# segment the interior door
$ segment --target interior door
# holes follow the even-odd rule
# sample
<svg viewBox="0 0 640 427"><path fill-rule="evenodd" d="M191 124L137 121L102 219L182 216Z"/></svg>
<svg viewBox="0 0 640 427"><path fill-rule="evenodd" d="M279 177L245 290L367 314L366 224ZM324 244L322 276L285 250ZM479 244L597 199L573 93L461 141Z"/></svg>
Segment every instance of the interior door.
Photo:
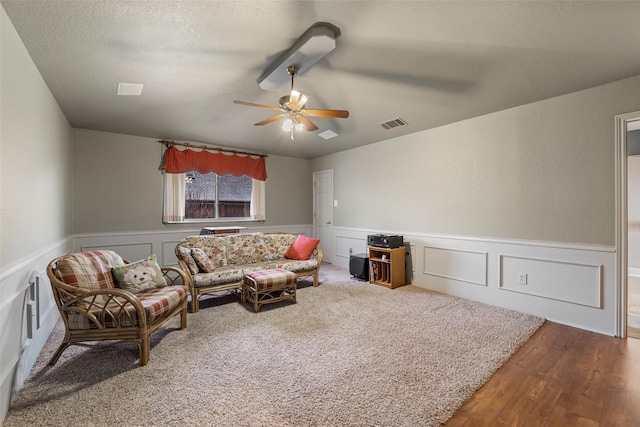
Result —
<svg viewBox="0 0 640 427"><path fill-rule="evenodd" d="M640 339L640 119L627 122L626 143L627 151L627 257L627 337Z"/></svg>
<svg viewBox="0 0 640 427"><path fill-rule="evenodd" d="M313 219L314 237L321 240L320 246L323 252L323 261L333 263L333 251L334 253L333 242L333 170L327 170L313 173L313 192L314 196L313 211Z"/></svg>

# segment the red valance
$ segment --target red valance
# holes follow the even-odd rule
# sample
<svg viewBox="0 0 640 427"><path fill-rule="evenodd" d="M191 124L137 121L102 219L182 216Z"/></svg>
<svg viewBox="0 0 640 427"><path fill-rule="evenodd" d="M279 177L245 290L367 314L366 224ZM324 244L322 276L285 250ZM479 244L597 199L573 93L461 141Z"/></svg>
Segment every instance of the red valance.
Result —
<svg viewBox="0 0 640 427"><path fill-rule="evenodd" d="M189 149L179 150L174 146L169 146L165 152L164 169L166 173L185 173L191 171L196 171L203 174L213 172L219 175L223 175L230 174L236 176L240 176L247 175L258 180L265 181L267 177L264 157L257 158L253 158L249 156L229 155L221 153L214 153L207 151L194 151Z"/></svg>

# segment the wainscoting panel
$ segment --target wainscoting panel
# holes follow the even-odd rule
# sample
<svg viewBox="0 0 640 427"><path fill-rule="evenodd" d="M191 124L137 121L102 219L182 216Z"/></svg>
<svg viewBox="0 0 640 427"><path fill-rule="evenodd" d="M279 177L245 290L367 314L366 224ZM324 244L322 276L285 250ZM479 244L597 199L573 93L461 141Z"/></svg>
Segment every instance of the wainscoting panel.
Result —
<svg viewBox="0 0 640 427"><path fill-rule="evenodd" d="M178 261L175 255L175 246L179 243L181 239L173 239L169 240L162 240L162 258L157 261L164 266L178 266Z"/></svg>
<svg viewBox="0 0 640 427"><path fill-rule="evenodd" d="M396 234L404 236L404 241L411 243L412 284L439 292L457 296L540 316L552 321L608 335L619 335L621 331L617 330L617 292L615 280L616 256L615 247L605 246L528 241L445 235L415 234L400 230L376 230L334 227L336 237L348 242L366 241L367 234ZM348 256L335 256L335 264L348 269ZM518 285L518 276L521 272L527 275L527 285Z"/></svg>
<svg viewBox="0 0 640 427"><path fill-rule="evenodd" d="M4 269L0 275L0 420L4 419L13 392L22 386L59 317L46 271L49 261L68 252L73 241L69 237L35 253Z"/></svg>
<svg viewBox="0 0 640 427"><path fill-rule="evenodd" d="M487 252L478 252L466 250L424 246L423 249L423 274L435 276L483 286L487 286Z"/></svg>
<svg viewBox="0 0 640 427"><path fill-rule="evenodd" d="M367 244L366 239L355 237L339 235L335 235L336 246L335 244L336 251L335 256L343 258L348 260L351 254L366 253L367 248Z"/></svg>
<svg viewBox="0 0 640 427"><path fill-rule="evenodd" d="M130 261L134 261L146 258L153 253L153 246L151 242L147 242L145 243L129 243L114 245L82 246L79 251L89 251L101 249L102 250L111 250L119 254L123 258Z"/></svg>
<svg viewBox="0 0 640 427"><path fill-rule="evenodd" d="M592 265L550 260L500 255L501 273L500 285L502 289L548 298L575 304L579 304L596 308L602 308L601 302L602 288L602 265ZM524 275L522 283L518 282L520 277Z"/></svg>

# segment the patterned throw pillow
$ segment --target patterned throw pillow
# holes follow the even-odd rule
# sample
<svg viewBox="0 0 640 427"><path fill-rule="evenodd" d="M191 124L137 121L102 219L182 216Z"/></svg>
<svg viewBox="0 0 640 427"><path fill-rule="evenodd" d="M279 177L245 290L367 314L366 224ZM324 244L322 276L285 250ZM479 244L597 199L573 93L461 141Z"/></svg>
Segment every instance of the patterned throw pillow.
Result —
<svg viewBox="0 0 640 427"><path fill-rule="evenodd" d="M177 246L177 251L180 257L186 264L191 274L194 275L198 273L199 271L198 265L192 256L190 250L181 246Z"/></svg>
<svg viewBox="0 0 640 427"><path fill-rule="evenodd" d="M200 247L213 264L214 268L223 267L227 266L227 260L226 237L207 236L199 241L197 247Z"/></svg>
<svg viewBox="0 0 640 427"><path fill-rule="evenodd" d="M152 254L148 258L129 264L112 268L112 273L117 287L135 293L143 292L149 290L159 287L167 286L166 281L158 264L156 255Z"/></svg>
<svg viewBox="0 0 640 427"><path fill-rule="evenodd" d="M202 271L207 272L211 272L216 268L211 260L205 253L202 249L198 248L191 248L191 254Z"/></svg>

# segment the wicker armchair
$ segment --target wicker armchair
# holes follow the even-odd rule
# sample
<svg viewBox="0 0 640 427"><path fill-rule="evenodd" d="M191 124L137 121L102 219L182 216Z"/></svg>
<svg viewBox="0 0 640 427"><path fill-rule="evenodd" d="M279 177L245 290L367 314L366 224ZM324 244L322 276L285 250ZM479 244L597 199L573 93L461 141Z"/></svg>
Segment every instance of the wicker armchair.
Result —
<svg viewBox="0 0 640 427"><path fill-rule="evenodd" d="M161 271L169 285L135 293L116 287L111 269L129 263L113 251L98 250L61 256L51 261L47 268L47 274L50 280L57 306L65 325L66 332L63 342L48 363L54 365L65 349L71 344L88 346L85 342L109 340L133 341L139 346L139 366L147 365L150 355L150 335L176 316L180 315L180 329L186 329L188 289L182 284L187 283L187 279L182 271L173 267L162 267Z"/></svg>

